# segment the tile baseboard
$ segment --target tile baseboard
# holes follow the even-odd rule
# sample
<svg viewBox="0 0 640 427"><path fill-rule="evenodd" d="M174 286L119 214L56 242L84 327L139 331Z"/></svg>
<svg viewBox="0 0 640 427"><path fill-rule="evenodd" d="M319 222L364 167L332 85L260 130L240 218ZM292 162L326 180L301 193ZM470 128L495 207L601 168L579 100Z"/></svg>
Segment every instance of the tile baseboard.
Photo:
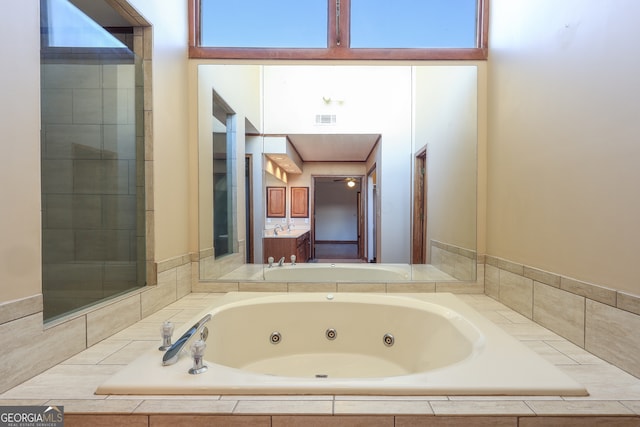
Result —
<svg viewBox="0 0 640 427"><path fill-rule="evenodd" d="M489 255L485 255L484 281L486 294L597 356L635 376L640 378L640 357L636 357L640 352L640 337L632 331L640 330L640 297L598 285L582 281Z"/></svg>

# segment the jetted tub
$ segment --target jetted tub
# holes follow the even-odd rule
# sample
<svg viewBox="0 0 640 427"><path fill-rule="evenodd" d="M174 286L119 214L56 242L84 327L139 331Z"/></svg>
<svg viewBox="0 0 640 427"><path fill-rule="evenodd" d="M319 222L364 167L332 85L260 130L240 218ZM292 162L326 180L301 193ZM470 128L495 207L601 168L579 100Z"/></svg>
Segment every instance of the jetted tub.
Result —
<svg viewBox="0 0 640 427"><path fill-rule="evenodd" d="M196 376L187 373L193 362L186 351L175 365L162 367L162 353L154 348L102 384L96 394L378 394L387 395L588 395L584 388L561 371L497 327L452 294L414 294L408 295L299 293L295 294L232 293L220 298L215 305L201 314L211 313L205 360L209 370ZM198 316L178 330L174 339L203 316Z"/></svg>
<svg viewBox="0 0 640 427"><path fill-rule="evenodd" d="M334 264L324 263L304 263L293 265L287 264L281 267L275 265L271 268L265 267L263 272L264 280L273 281L307 281L311 280L318 281L342 282L363 281L372 282L405 281L411 279L411 266L407 264L379 264L355 263L351 264L347 263Z"/></svg>

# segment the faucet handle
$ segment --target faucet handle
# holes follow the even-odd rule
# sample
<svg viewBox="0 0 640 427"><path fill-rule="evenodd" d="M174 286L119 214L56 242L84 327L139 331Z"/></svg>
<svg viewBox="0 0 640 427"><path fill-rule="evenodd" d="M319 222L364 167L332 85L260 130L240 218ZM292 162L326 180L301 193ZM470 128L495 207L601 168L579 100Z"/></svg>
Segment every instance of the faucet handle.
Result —
<svg viewBox="0 0 640 427"><path fill-rule="evenodd" d="M204 340L200 339L194 342L191 347L191 352L192 356L204 356L204 354L206 347L206 343Z"/></svg>
<svg viewBox="0 0 640 427"><path fill-rule="evenodd" d="M166 351L171 347L172 343L172 337L174 330L174 324L170 321L164 321L161 330L161 335L163 340L162 344L159 348L160 351Z"/></svg>
<svg viewBox="0 0 640 427"><path fill-rule="evenodd" d="M205 340L199 339L192 344L191 349L191 354L193 358L194 363L192 368L187 371L191 374L197 374L205 372L209 368L204 363L204 357L206 346Z"/></svg>
<svg viewBox="0 0 640 427"><path fill-rule="evenodd" d="M171 365L177 362L179 358L180 353L192 336L199 332L204 325L212 318L212 314L208 313L188 330L167 350L163 356L162 361L162 365L165 366Z"/></svg>

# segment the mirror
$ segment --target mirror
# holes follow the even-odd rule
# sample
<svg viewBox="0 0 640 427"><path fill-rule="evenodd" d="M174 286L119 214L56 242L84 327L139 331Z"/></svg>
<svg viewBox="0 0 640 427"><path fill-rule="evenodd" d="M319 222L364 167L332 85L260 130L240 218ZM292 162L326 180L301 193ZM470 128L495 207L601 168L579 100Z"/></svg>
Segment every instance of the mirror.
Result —
<svg viewBox="0 0 640 427"><path fill-rule="evenodd" d="M222 65L202 64L198 66L199 221L200 280L235 281L271 280L323 282L325 275L316 268L334 266L332 273L341 281L473 281L476 275L477 82L477 66L455 65L396 66L312 65ZM220 174L226 174L227 233L215 232ZM284 202L284 212L267 214L268 200L272 197ZM228 238L227 253L219 254L213 236ZM219 147L223 128L227 154L223 167ZM277 189L277 196L271 196L267 189Z"/></svg>

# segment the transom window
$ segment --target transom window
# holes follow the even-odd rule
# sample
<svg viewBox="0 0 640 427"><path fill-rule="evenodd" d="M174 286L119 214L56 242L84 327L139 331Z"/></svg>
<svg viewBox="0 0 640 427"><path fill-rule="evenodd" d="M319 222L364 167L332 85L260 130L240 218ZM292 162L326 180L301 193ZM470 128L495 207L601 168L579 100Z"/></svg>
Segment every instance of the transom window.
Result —
<svg viewBox="0 0 640 427"><path fill-rule="evenodd" d="M350 38L351 48L476 48L476 0L351 0Z"/></svg>
<svg viewBox="0 0 640 427"><path fill-rule="evenodd" d="M488 0L233 0L190 0L190 56L194 58L253 59L473 59L486 59L487 44L486 37Z"/></svg>
<svg viewBox="0 0 640 427"><path fill-rule="evenodd" d="M276 1L256 0L200 0L201 19L200 42L201 46L240 48L327 48L327 0L280 0Z"/></svg>

